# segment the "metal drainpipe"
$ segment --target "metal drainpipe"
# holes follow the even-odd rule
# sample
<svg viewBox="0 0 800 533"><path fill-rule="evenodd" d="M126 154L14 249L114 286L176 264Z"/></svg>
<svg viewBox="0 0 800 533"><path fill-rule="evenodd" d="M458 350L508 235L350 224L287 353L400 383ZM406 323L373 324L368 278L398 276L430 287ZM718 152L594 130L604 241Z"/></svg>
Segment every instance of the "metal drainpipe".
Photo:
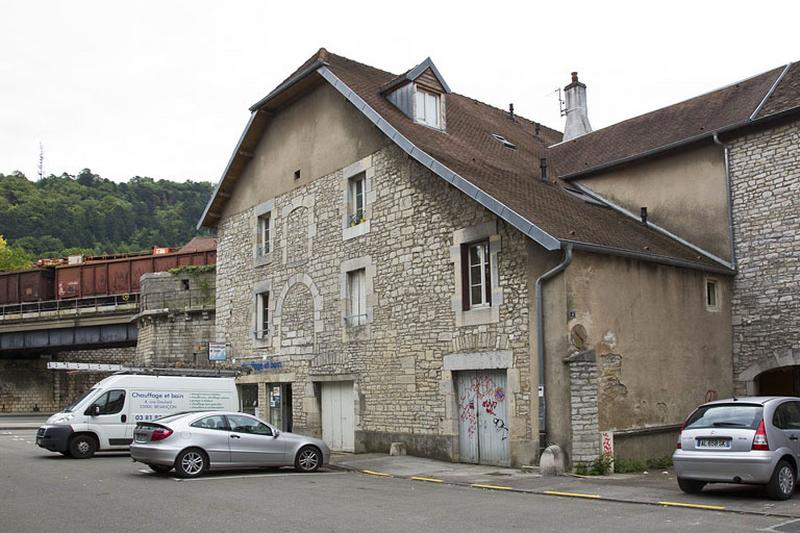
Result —
<svg viewBox="0 0 800 533"><path fill-rule="evenodd" d="M542 283L560 273L571 263L573 249L572 244L567 244L564 250L564 256L561 262L557 266L538 277L535 283L535 316L537 336L537 352L539 383L539 391L541 391L539 398L539 432L546 434L546 405L544 393L545 364L544 353L545 348L544 341L543 306Z"/></svg>
<svg viewBox="0 0 800 533"><path fill-rule="evenodd" d="M732 192L732 188L730 175L729 156L729 146L719 140L718 133L713 133L713 140L715 143L723 148L724 158L724 164L726 184L729 221L728 219L729 231L729 236L731 247L731 265L734 271L737 267L737 265L734 236L733 215Z"/></svg>

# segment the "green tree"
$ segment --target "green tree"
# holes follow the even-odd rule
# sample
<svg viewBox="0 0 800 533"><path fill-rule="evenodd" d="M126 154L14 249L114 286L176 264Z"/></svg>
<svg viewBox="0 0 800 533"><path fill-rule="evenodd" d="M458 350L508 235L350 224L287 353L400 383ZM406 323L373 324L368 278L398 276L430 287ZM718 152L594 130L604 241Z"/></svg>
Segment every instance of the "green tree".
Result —
<svg viewBox="0 0 800 533"><path fill-rule="evenodd" d="M29 254L20 248L8 246L7 242L1 233L0 235L0 272L5 271L15 271L29 269L32 265L32 260Z"/></svg>

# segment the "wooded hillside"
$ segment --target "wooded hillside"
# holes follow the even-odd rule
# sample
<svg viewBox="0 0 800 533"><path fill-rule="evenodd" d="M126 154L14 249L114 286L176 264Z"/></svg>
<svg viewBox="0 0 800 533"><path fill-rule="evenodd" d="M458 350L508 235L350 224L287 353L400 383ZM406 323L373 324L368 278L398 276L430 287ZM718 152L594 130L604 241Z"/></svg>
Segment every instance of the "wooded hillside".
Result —
<svg viewBox="0 0 800 533"><path fill-rule="evenodd" d="M116 183L94 174L87 168L76 175L49 176L37 181L31 181L19 172L8 175L0 174L0 235L4 235L11 247L22 248L34 257L49 257L76 254L94 255L145 250L153 246L180 246L198 234L195 227L212 192L213 184L205 182L175 182L136 176L127 182Z"/></svg>

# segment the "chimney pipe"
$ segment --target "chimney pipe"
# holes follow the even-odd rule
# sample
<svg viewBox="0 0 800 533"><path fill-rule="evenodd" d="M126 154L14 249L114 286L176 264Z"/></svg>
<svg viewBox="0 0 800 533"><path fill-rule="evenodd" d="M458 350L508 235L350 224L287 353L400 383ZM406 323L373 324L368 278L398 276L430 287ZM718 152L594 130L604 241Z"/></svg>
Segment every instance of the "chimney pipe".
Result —
<svg viewBox="0 0 800 533"><path fill-rule="evenodd" d="M548 178L547 173L547 158L540 158L540 176L542 180L543 181L547 181Z"/></svg>
<svg viewBox="0 0 800 533"><path fill-rule="evenodd" d="M514 108L514 104L510 102L509 107L509 111L510 117L512 121L515 120Z"/></svg>
<svg viewBox="0 0 800 533"><path fill-rule="evenodd" d="M579 81L577 72L571 72L571 83L564 88L566 113L566 120L564 130L563 140L566 141L593 131L588 118L586 90L586 85Z"/></svg>
<svg viewBox="0 0 800 533"><path fill-rule="evenodd" d="M541 135L540 134L540 125L538 122L534 122L534 127L535 129L534 134L537 136Z"/></svg>
<svg viewBox="0 0 800 533"><path fill-rule="evenodd" d="M647 225L647 220L648 218L647 207L641 207L640 210L640 215L642 224Z"/></svg>

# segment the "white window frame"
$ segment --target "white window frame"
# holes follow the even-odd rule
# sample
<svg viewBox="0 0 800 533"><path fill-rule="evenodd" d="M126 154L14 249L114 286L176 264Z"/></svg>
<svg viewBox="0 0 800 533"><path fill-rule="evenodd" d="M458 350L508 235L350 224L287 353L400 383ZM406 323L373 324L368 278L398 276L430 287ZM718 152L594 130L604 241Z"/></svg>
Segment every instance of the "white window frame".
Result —
<svg viewBox="0 0 800 533"><path fill-rule="evenodd" d="M355 327L365 325L368 317L367 308L366 268L360 268L351 270L346 273L347 299L347 314L345 318L346 325L349 327Z"/></svg>
<svg viewBox="0 0 800 533"><path fill-rule="evenodd" d="M442 119L441 121L442 95L416 86L414 97L414 118L415 122L437 129L441 129Z"/></svg>
<svg viewBox="0 0 800 533"><path fill-rule="evenodd" d="M275 237L276 223L278 211L275 208L274 198L255 206L254 210L255 220L253 228L254 233L253 240L253 257L255 266L262 266L270 263L273 258L275 247ZM264 244L266 239L266 247Z"/></svg>
<svg viewBox="0 0 800 533"><path fill-rule="evenodd" d="M347 179L349 191L348 198L348 222L349 228L363 223L367 221L366 212L366 197L367 193L366 188L367 181L365 171ZM358 191L359 184L361 190L360 195Z"/></svg>
<svg viewBox="0 0 800 533"><path fill-rule="evenodd" d="M475 309L489 307L491 306L491 293L487 296L487 292L491 292L491 274L489 252L489 240L478 241L467 245L467 269L469 277L468 288L468 294L463 296L469 300L469 309ZM475 287L480 287L480 301L477 302L473 301L473 291ZM472 250L478 249L478 264L473 264ZM478 266L478 279L475 279L473 269Z"/></svg>
<svg viewBox="0 0 800 533"><path fill-rule="evenodd" d="M256 339L264 339L269 336L270 332L269 322L271 318L269 311L270 299L270 291L263 291L256 294L256 308L255 312L256 316L254 335ZM266 328L264 327L266 321Z"/></svg>
<svg viewBox="0 0 800 533"><path fill-rule="evenodd" d="M454 231L450 248L450 259L453 264L455 277L451 295L451 308L455 317L456 327L465 327L491 324L500 322L500 310L504 304L503 291L500 285L499 267L499 255L502 250L502 240L497 228L497 220L493 220ZM469 305L470 294L465 290L468 283L463 277L470 274L463 271L468 264L468 258L464 257L470 244L488 241L489 263L490 272L488 282L491 292L491 297L487 299L492 304L473 307Z"/></svg>

